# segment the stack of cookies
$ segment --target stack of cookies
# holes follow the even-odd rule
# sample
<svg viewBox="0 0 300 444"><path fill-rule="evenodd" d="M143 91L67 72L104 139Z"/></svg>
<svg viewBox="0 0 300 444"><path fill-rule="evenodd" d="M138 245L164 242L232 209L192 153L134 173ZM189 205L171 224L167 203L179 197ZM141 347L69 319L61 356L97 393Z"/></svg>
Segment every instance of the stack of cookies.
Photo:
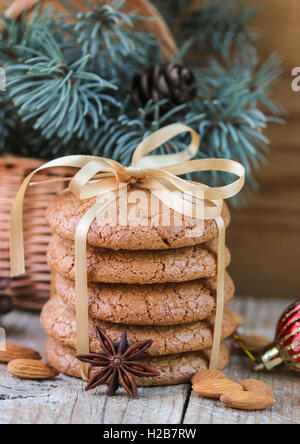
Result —
<svg viewBox="0 0 300 444"><path fill-rule="evenodd" d="M174 384L188 381L195 372L208 367L213 337L214 319L216 308L217 239L218 232L215 220L199 221L185 217L180 224L174 222L178 215L151 195L151 219L149 215L150 195L143 190L144 197L138 200L135 194L138 190L131 188L126 197L127 224L121 223L121 205L119 201L113 203L95 219L88 233L87 264L88 280L90 351L101 353L94 326L104 329L115 343L119 343L123 330L127 331L129 345L138 341L151 339L153 343L142 361L159 371L161 375L151 378L136 378L138 385L161 385ZM76 344L74 265L74 239L77 225L87 210L95 203L95 199L80 200L69 190L54 199L47 210L47 220L54 234L48 250L48 263L55 276L56 293L43 308L41 322L49 337L46 346L46 357L49 364L64 373L80 377L80 369L75 350ZM237 327L234 315L226 308L223 323L223 338L230 336ZM226 273L225 286L226 305L234 297L234 286L230 276ZM223 368L229 361L229 352L223 343L220 354L219 369ZM228 209L225 203L222 214L227 227L231 221ZM226 251L226 266L230 261L230 253ZM160 223L168 218L168 225ZM153 205L157 210L153 215Z"/></svg>

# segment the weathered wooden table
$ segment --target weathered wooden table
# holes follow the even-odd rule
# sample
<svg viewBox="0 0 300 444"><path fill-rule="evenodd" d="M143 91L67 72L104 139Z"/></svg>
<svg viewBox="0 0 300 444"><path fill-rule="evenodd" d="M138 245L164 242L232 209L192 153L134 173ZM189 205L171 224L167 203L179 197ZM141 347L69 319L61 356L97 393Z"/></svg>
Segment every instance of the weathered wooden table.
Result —
<svg viewBox="0 0 300 444"><path fill-rule="evenodd" d="M219 401L203 399L191 391L189 384L165 387L140 388L138 400L130 400L123 390L114 397L107 397L105 386L93 392L84 393L84 383L79 380L61 375L54 380L45 382L29 382L9 376L5 364L0 364L0 424L12 423L49 424L61 423L66 424L181 424L291 424L300 424L300 377L284 369L273 374L261 373L259 377L270 385L274 391L277 402L273 408L260 412L245 412L222 407ZM246 317L246 332L255 332L272 337L278 317L290 301L284 300L263 300L240 297L231 306L242 314ZM6 329L8 341L30 346L42 352L46 336L39 323L39 318L37 314L21 312L15 312L3 318L2 325ZM240 380L257 376L252 370L248 359L234 354L226 372L233 379Z"/></svg>

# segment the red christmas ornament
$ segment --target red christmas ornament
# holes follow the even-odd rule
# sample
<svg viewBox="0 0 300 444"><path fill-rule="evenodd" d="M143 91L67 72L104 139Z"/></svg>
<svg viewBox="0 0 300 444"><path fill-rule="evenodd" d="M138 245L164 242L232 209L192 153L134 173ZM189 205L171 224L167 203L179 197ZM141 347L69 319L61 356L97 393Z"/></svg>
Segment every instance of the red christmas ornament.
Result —
<svg viewBox="0 0 300 444"><path fill-rule="evenodd" d="M261 370L265 368L268 370L272 370L276 367L284 363L292 370L300 373L300 299L289 306L282 315L278 323L276 331L275 344L271 349L262 354L260 358L260 363L256 364L255 370Z"/></svg>

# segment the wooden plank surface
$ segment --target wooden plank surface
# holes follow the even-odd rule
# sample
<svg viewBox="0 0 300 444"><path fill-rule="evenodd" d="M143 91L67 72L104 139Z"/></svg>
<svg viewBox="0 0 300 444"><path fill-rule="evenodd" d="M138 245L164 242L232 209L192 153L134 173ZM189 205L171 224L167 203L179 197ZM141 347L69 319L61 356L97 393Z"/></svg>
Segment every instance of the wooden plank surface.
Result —
<svg viewBox="0 0 300 444"><path fill-rule="evenodd" d="M206 400L191 392L189 384L165 387L140 388L138 400L130 400L123 390L114 397L107 397L105 386L90 393L84 393L84 383L79 380L62 375L53 381L39 382L24 381L8 375L5 364L0 364L0 424L22 423L37 424L41 423L86 424L181 424L212 424L225 423L232 424L260 423L265 424L274 423L295 424L300 422L300 377L286 370L272 374L261 373L260 377L270 385L274 391L277 401L274 407L263 412L252 413L223 408L218 401ZM231 305L246 316L246 331L257 332L272 337L278 317L287 304L286 300L272 299L268 301L240 297ZM38 315L24 312L15 312L2 319L2 326L6 329L8 341L31 346L42 353L46 336L39 323ZM234 379L239 380L255 376L247 359L233 354L231 363L225 372Z"/></svg>
<svg viewBox="0 0 300 444"><path fill-rule="evenodd" d="M226 368L225 373L231 378L238 381L250 378L255 378L260 379L267 383L274 391L276 402L275 406L262 412L244 412L223 407L219 401L208 400L201 398L193 392L191 394L184 420L188 424L224 424L299 424L300 420L300 376L293 373L286 369L271 373L262 372L258 374L253 372L251 362L246 358L242 358L236 354L232 354L230 365ZM244 298L240 297L234 303L235 309L241 313L246 317L246 331L250 333L258 333L273 338L275 326L280 315L288 303L284 300L269 299L269 301L250 298Z"/></svg>

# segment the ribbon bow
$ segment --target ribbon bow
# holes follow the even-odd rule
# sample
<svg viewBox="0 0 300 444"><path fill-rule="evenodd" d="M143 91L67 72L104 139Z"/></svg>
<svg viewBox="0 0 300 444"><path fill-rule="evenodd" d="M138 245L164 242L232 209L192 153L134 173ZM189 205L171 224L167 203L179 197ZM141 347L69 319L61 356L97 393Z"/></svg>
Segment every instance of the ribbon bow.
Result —
<svg viewBox="0 0 300 444"><path fill-rule="evenodd" d="M11 275L16 276L25 272L23 228L23 205L25 193L28 185L37 185L42 182L30 183L34 174L46 168L61 167L80 168L72 178L53 179L69 181L69 189L80 199L96 197L96 202L81 219L77 227L75 237L75 282L76 304L77 354L89 354L87 268L86 264L87 254L86 249L88 231L93 221L113 200L118 198L133 186L148 190L166 205L182 215L192 216L199 220L215 219L218 227L217 305L213 344L210 363L210 369L217 369L220 347L224 307L225 243L225 225L221 215L223 200L236 195L244 185L245 169L240 163L226 159L207 159L191 160L198 152L200 141L198 134L190 128L182 124L173 124L158 130L140 143L133 154L131 167L124 167L114 160L93 156L78 155L62 157L46 163L31 173L23 182L17 194L12 208L10 237ZM177 176L201 171L218 171L231 173L239 177L235 181L225 186L212 188L206 185L185 180ZM151 152L174 137L184 132L191 132L191 142L187 149L179 153L147 156ZM87 364L81 364L82 377L86 379L88 375Z"/></svg>

